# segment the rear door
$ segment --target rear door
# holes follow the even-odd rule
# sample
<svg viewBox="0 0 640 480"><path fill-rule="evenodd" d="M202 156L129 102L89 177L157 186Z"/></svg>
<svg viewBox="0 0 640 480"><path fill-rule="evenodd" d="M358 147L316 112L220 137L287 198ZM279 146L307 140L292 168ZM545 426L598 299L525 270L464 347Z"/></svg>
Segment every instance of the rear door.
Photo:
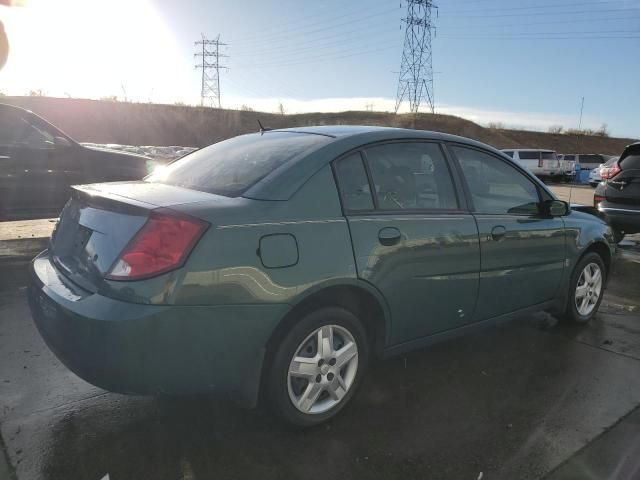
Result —
<svg viewBox="0 0 640 480"><path fill-rule="evenodd" d="M564 221L560 218L544 218L539 212L541 192L536 183L511 162L490 152L453 143L450 148L457 161L463 175L478 227L481 253L481 269L478 300L474 319L480 321L554 299L559 286L565 262L565 242Z"/></svg>
<svg viewBox="0 0 640 480"><path fill-rule="evenodd" d="M336 161L334 166L341 193L344 210L349 224L359 277L373 284L386 298L392 314L392 328L389 344L394 345L467 324L472 321L478 286L479 268L479 252L477 228L472 215L461 207L450 168L439 143L415 142L397 142L375 145Z"/></svg>

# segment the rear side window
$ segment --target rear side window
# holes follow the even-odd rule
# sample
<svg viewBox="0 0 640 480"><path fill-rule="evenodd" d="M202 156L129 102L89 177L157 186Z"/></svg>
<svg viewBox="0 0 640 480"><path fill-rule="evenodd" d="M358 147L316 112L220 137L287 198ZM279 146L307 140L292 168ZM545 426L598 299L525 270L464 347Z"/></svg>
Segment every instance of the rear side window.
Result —
<svg viewBox="0 0 640 480"><path fill-rule="evenodd" d="M388 210L437 209L456 210L458 205L454 187L447 163L439 145L434 143L410 142L412 143L394 143L371 147L365 150L367 162L369 166L377 200L378 208Z"/></svg>
<svg viewBox="0 0 640 480"><path fill-rule="evenodd" d="M338 161L336 165L336 174L345 209L350 211L359 210L372 210L374 206L364 165L360 153L356 153Z"/></svg>
<svg viewBox="0 0 640 480"><path fill-rule="evenodd" d="M556 154L555 152L541 152L541 159L546 160L555 160L557 159Z"/></svg>
<svg viewBox="0 0 640 480"><path fill-rule="evenodd" d="M289 132L268 132L245 135L226 140L194 152L172 163L158 173L146 178L145 181L164 183L201 191L233 197L241 195L252 186L277 168L288 162L303 156L330 142L331 138L326 136Z"/></svg>
<svg viewBox="0 0 640 480"><path fill-rule="evenodd" d="M520 151L519 154L519 158L522 160L538 160L540 157L540 152L538 151Z"/></svg>
<svg viewBox="0 0 640 480"><path fill-rule="evenodd" d="M575 159L575 155L567 154L564 155L564 160L570 161L574 161Z"/></svg>

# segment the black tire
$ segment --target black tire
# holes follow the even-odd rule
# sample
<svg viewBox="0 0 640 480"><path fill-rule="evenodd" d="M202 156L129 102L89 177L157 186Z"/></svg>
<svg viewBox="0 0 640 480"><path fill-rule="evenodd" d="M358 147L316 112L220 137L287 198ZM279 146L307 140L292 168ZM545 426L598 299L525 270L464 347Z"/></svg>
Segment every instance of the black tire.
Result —
<svg viewBox="0 0 640 480"><path fill-rule="evenodd" d="M310 313L301 318L283 337L278 344L277 348L266 377L269 400L276 414L290 424L301 427L310 427L323 423L338 414L349 402L360 385L367 366L369 351L369 346L365 329L355 315L349 311L338 307L325 307ZM338 403L326 411L318 413L304 413L295 406L289 392L289 367L295 355L300 353L300 347L307 338L323 326L338 326L347 331L352 337L357 347L357 366L352 382L344 395ZM323 393L317 398L320 400L325 393Z"/></svg>
<svg viewBox="0 0 640 480"><path fill-rule="evenodd" d="M587 252L580 260L575 267L570 279L569 290L567 297L567 302L564 311L559 318L565 322L571 323L584 324L590 321L596 313L602 301L604 294L604 288L608 273L605 265L600 255L595 252ZM576 291L580 277L585 267L592 263L597 264L600 269L602 277L602 285L600 294L594 307L587 315L580 314L576 305Z"/></svg>

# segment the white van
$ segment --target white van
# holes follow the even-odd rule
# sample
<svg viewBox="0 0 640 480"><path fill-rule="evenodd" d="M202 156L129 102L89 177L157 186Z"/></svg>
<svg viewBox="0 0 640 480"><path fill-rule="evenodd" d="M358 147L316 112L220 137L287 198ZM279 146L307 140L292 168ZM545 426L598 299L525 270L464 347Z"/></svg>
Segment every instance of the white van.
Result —
<svg viewBox="0 0 640 480"><path fill-rule="evenodd" d="M563 174L560 163L557 157L556 152L552 150L536 149L504 149L503 152L511 157L515 161L535 175L539 177L558 177Z"/></svg>

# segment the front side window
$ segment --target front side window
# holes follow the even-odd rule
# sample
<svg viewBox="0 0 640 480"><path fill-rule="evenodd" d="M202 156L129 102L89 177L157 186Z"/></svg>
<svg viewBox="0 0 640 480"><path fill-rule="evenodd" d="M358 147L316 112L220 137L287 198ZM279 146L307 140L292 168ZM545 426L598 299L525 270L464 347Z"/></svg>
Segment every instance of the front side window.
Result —
<svg viewBox="0 0 640 480"><path fill-rule="evenodd" d="M240 195L277 168L292 160L303 156L330 142L330 138L325 136L291 132L276 132L269 132L244 135L226 140L196 151L183 157L145 179L145 181L163 183L232 197Z"/></svg>
<svg viewBox="0 0 640 480"><path fill-rule="evenodd" d="M336 164L336 174L342 196L345 209L350 211L361 210L372 210L374 206L365 169L360 153L356 153L340 160Z"/></svg>
<svg viewBox="0 0 640 480"><path fill-rule="evenodd" d="M474 206L476 212L488 214L519 214L530 215L539 213L539 196L537 188L529 178L514 167L492 155L468 148L457 146L453 146L452 148L460 164L470 191Z"/></svg>
<svg viewBox="0 0 640 480"><path fill-rule="evenodd" d="M423 209L440 209L453 210L459 208L452 179L445 159L439 145L434 143L410 142L412 143L392 143L371 147L365 150L367 162L370 169L379 209L394 210Z"/></svg>

